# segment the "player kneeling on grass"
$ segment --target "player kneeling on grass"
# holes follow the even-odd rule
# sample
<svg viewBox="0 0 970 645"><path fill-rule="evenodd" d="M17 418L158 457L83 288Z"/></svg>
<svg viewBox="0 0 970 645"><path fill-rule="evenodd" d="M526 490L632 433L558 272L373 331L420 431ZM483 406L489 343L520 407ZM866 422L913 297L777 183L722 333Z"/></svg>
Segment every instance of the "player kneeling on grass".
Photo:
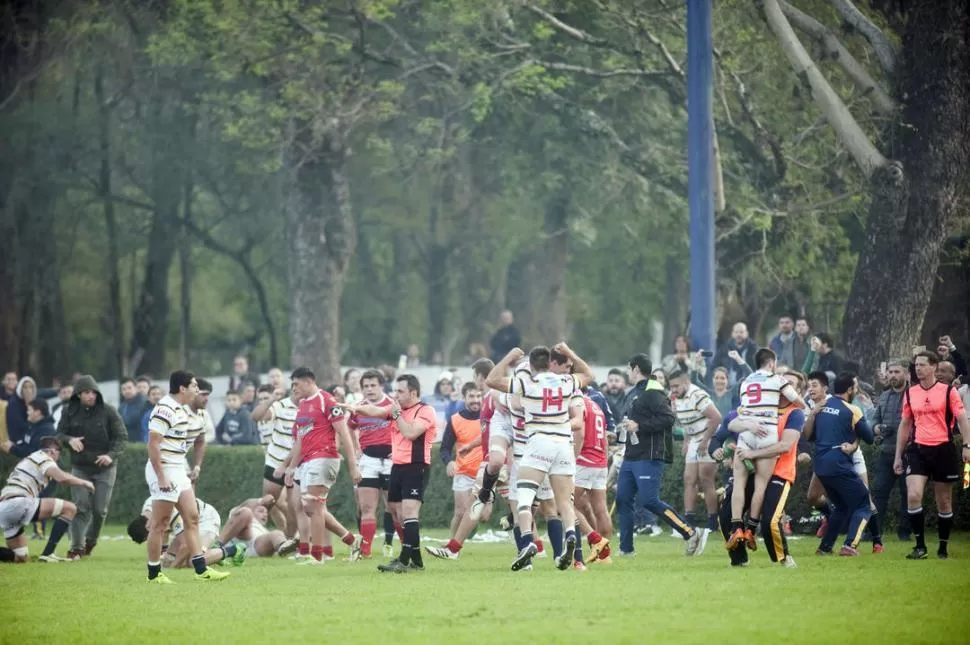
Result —
<svg viewBox="0 0 970 645"><path fill-rule="evenodd" d="M267 530L266 525L269 518L269 510L275 502L275 498L271 493L259 498L248 499L230 511L228 522L219 537L221 543L226 543L235 538L244 544L247 557L285 556L296 550L298 543L297 539L287 539L282 530Z"/></svg>
<svg viewBox="0 0 970 645"><path fill-rule="evenodd" d="M756 355L757 370L746 378L741 385L741 405L738 410L738 418L731 422L730 430L738 432L738 447L748 450L761 450L777 444L779 440L777 429L782 395L796 408L805 408L805 402L794 387L782 376L775 373L776 355L771 349L760 349ZM734 484L731 503L732 517L732 532L726 546L729 550L734 549L743 541L749 549L755 550L757 546L755 536L760 520L766 489L776 465L777 455L753 460L753 468L750 460L735 459L733 468ZM754 474L755 486L746 525L742 517L745 501L745 491L749 474Z"/></svg>
<svg viewBox="0 0 970 645"><path fill-rule="evenodd" d="M204 553L206 565L212 565L227 561L236 566L242 565L246 556L245 549L234 544L225 544L230 538L220 541L221 525L221 517L214 507L196 498L199 521L199 544ZM167 568L186 568L191 564L192 550L186 546L185 525L180 514L176 510L163 534L163 544L167 536L171 538L161 559L161 565ZM152 498L148 498L144 503L140 515L129 524L127 530L129 537L137 544L143 544L148 538L153 512ZM217 547L209 548L214 542Z"/></svg>
<svg viewBox="0 0 970 645"><path fill-rule="evenodd" d="M25 562L28 557L27 539L23 529L33 522L56 517L49 540L38 560L45 562L63 562L69 560L55 556L54 552L60 540L68 530L77 510L75 504L56 498L39 499L40 493L51 480L93 491L94 484L63 472L57 465L61 452L61 443L55 438L49 437L42 440L41 448L21 460L14 468L0 494L0 527L3 531L7 547L0 550L0 562Z"/></svg>

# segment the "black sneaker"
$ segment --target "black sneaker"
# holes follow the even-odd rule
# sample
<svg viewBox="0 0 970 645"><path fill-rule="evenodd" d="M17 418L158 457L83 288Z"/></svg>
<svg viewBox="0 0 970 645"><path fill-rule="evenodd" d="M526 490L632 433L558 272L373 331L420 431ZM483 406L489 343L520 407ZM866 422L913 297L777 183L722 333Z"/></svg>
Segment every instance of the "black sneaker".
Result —
<svg viewBox="0 0 970 645"><path fill-rule="evenodd" d="M409 570L420 571L424 571L425 569L422 562L422 564L418 564L412 561L408 566L407 564L407 566Z"/></svg>
<svg viewBox="0 0 970 645"><path fill-rule="evenodd" d="M521 550L511 566L511 571L518 571L531 565L533 557L537 554L537 548L534 543L530 543Z"/></svg>
<svg viewBox="0 0 970 645"><path fill-rule="evenodd" d="M944 549L940 549L937 553L938 558L942 560L947 560L949 556L948 551Z"/></svg>
<svg viewBox="0 0 970 645"><path fill-rule="evenodd" d="M912 551L908 554L907 554L906 558L912 560L920 560L928 558L928 553L926 548L918 547L914 547Z"/></svg>
<svg viewBox="0 0 970 645"><path fill-rule="evenodd" d="M568 570L572 564L576 545L576 537L571 533L570 536L565 540L564 551L558 559L556 565L559 570Z"/></svg>
<svg viewBox="0 0 970 645"><path fill-rule="evenodd" d="M397 573L399 574L408 572L410 570L410 566L403 563L399 559L395 559L385 564L381 564L377 565L378 571L384 573Z"/></svg>

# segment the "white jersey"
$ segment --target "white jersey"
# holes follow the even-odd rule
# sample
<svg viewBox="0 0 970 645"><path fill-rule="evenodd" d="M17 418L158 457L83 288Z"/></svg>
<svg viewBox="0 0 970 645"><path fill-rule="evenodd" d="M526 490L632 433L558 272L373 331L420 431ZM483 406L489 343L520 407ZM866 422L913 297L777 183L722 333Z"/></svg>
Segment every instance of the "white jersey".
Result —
<svg viewBox="0 0 970 645"><path fill-rule="evenodd" d="M740 400L739 417L758 420L762 425L777 425L782 394L791 401L799 400L799 396L793 386L782 376L763 370L759 369L743 380L740 390Z"/></svg>
<svg viewBox="0 0 970 645"><path fill-rule="evenodd" d="M172 465L181 465L185 463L187 448L187 439L190 429L195 430L195 423L188 409L169 395L165 395L152 410L148 425L150 434L158 434L162 436L161 447L161 463Z"/></svg>
<svg viewBox="0 0 970 645"><path fill-rule="evenodd" d="M9 476L6 484L0 492L0 497L6 498L19 497L37 498L50 481L48 474L51 468L57 467L56 463L46 451L38 450L19 461Z"/></svg>
<svg viewBox="0 0 970 645"><path fill-rule="evenodd" d="M271 409L273 416L273 427L269 442L266 446L265 465L275 468L280 467L288 456L293 446L293 439L292 430L297 416L298 404L293 402L290 396L273 403Z"/></svg>
<svg viewBox="0 0 970 645"><path fill-rule="evenodd" d="M570 408L584 406L579 378L571 374L558 375L547 371L534 375L521 374L512 376L509 389L511 393L520 398L525 416L525 435L529 437L536 435L544 435L572 440L572 431L570 421Z"/></svg>
<svg viewBox="0 0 970 645"><path fill-rule="evenodd" d="M189 415L189 423L186 435L186 441L187 447L195 442L198 437L208 435L212 423L210 417L205 409L197 411L197 412L186 406L186 410Z"/></svg>
<svg viewBox="0 0 970 645"><path fill-rule="evenodd" d="M674 410L677 416L678 424L683 430L684 434L691 437L702 434L707 429L708 419L705 414L706 410L714 404L707 392L691 383L683 397L679 397L674 400Z"/></svg>
<svg viewBox="0 0 970 645"><path fill-rule="evenodd" d="M273 430L275 423L273 419L266 421L261 421L257 422L257 426L260 439L260 444L265 450L271 441Z"/></svg>

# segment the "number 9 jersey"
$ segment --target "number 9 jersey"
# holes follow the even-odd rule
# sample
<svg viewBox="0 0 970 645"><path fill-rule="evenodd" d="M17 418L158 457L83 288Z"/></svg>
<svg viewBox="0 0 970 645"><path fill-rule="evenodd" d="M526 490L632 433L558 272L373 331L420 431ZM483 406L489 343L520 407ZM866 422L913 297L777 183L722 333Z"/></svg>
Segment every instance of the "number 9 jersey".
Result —
<svg viewBox="0 0 970 645"><path fill-rule="evenodd" d="M793 386L782 376L760 369L751 374L742 382L740 390L740 407L738 411L740 417L757 421L761 425L767 429L774 430L768 434L777 440L777 424L780 414L779 409L782 395L792 401L796 401L799 397Z"/></svg>

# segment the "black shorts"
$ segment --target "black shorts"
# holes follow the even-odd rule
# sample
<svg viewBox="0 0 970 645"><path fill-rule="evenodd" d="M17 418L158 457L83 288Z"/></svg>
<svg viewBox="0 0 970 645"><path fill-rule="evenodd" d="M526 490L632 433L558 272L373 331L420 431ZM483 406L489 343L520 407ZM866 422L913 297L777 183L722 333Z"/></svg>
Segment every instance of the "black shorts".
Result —
<svg viewBox="0 0 970 645"><path fill-rule="evenodd" d="M928 477L932 482L955 483L962 477L962 465L960 455L956 446L951 441L938 445L930 446L912 443L907 447L904 457L906 468L905 474Z"/></svg>
<svg viewBox="0 0 970 645"><path fill-rule="evenodd" d="M285 486L285 482L283 478L278 478L274 477L275 470L272 466L268 465L264 465L264 480L271 482L280 486Z"/></svg>
<svg viewBox="0 0 970 645"><path fill-rule="evenodd" d="M423 502L423 494L430 477L430 467L422 462L417 464L394 464L391 469L388 486L388 502L400 502L404 500L415 500Z"/></svg>

